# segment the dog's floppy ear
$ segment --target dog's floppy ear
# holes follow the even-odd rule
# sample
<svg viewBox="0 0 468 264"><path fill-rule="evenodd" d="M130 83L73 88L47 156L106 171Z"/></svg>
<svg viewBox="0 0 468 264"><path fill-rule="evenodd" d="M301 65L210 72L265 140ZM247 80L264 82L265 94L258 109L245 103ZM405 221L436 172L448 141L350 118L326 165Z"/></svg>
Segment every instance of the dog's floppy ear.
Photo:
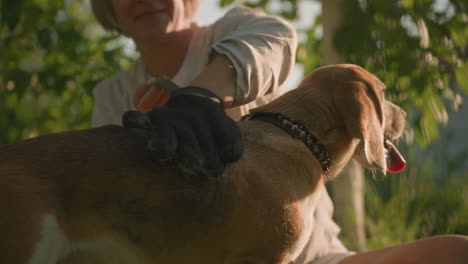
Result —
<svg viewBox="0 0 468 264"><path fill-rule="evenodd" d="M360 141L353 157L363 165L369 168L378 169L385 173L386 169L385 151L383 143L384 142L383 127L384 121L382 106L383 94L379 94L373 88L368 86L372 85L361 80L341 83L347 87L341 87L341 92L338 96L338 107L345 124L345 128L348 134L353 138L359 139Z"/></svg>

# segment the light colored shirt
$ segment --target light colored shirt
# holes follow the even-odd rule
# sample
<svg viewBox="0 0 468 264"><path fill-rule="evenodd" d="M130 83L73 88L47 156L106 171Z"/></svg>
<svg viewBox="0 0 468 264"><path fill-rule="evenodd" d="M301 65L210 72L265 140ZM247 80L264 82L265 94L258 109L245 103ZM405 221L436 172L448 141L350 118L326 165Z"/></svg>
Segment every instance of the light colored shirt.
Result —
<svg viewBox="0 0 468 264"><path fill-rule="evenodd" d="M236 71L236 88L234 102L235 107L225 111L232 119L237 120L251 109L264 104L277 97L284 92L282 85L286 80L294 65L297 45L297 35L295 29L286 21L278 17L268 16L261 12L244 7L235 7L224 16L213 24L206 26L195 26L192 38L184 62L172 80L181 87L187 86L206 66L213 51L226 55L231 61ZM128 110L135 110L133 103L133 96L137 87L144 83L152 77L147 71L141 59L139 59L128 69L118 73L99 83L94 90L95 103L92 118L92 127L108 124L121 124L121 115Z"/></svg>
<svg viewBox="0 0 468 264"><path fill-rule="evenodd" d="M333 211L334 209L332 201L324 185L316 192L319 192L319 196L317 200L315 210L312 211L313 217L313 230L307 243L302 252L294 262L294 264L336 264L348 256L354 254L354 252L349 251L341 242L338 237L340 229L333 219Z"/></svg>

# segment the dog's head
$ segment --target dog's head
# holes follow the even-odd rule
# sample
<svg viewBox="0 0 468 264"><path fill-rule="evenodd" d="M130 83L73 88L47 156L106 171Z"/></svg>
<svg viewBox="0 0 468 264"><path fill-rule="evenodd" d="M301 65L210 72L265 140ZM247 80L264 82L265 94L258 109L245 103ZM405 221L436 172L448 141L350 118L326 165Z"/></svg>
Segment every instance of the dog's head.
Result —
<svg viewBox="0 0 468 264"><path fill-rule="evenodd" d="M323 67L316 70L306 77L300 86L307 86L320 87L323 101L331 102L328 108L332 110L337 118L335 122L340 128L339 130L345 133L347 137L351 137L357 144L353 156L357 161L366 167L379 170L385 173L386 171L395 172L401 171L405 166L405 161L397 149L390 141L396 139L402 134L405 124L406 113L396 105L385 99L384 94L385 85L374 75L358 66L349 64L342 64Z"/></svg>

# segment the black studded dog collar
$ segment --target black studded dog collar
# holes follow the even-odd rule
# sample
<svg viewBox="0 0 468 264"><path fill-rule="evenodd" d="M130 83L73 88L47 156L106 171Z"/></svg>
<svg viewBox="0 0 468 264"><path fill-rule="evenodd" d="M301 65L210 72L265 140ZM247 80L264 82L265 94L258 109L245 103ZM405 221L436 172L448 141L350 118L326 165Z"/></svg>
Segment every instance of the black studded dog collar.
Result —
<svg viewBox="0 0 468 264"><path fill-rule="evenodd" d="M289 118L283 115L277 113L265 112L255 112L250 114L246 115L241 118L241 121L254 120L260 120L268 122L273 124L280 128L289 134L294 138L300 139L309 149L312 152L319 162L321 166L324 173L328 174L331 164L328 152L326 150L325 146L319 142L319 141L300 121Z"/></svg>

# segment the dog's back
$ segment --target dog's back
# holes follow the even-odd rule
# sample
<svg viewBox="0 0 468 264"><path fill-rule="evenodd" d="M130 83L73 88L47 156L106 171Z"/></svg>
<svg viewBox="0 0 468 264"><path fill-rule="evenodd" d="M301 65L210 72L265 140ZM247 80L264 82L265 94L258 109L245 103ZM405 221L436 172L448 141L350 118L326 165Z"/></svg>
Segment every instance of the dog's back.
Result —
<svg viewBox="0 0 468 264"><path fill-rule="evenodd" d="M86 251L88 247L100 248L102 256L108 258L102 263L128 263L135 260L142 263L157 256L161 263L183 263L185 258L197 256L217 257L216 254L200 251L200 248L215 248L222 245L214 243L210 231L220 232L223 215L218 181L199 181L186 179L169 164L165 166L154 162L146 148L146 138L142 131L126 129L114 125L100 128L54 134L31 139L13 144L0 146L0 233L4 234L0 246L0 263L54 263L53 259L73 251ZM208 245L200 245L204 242L213 241Z"/></svg>

